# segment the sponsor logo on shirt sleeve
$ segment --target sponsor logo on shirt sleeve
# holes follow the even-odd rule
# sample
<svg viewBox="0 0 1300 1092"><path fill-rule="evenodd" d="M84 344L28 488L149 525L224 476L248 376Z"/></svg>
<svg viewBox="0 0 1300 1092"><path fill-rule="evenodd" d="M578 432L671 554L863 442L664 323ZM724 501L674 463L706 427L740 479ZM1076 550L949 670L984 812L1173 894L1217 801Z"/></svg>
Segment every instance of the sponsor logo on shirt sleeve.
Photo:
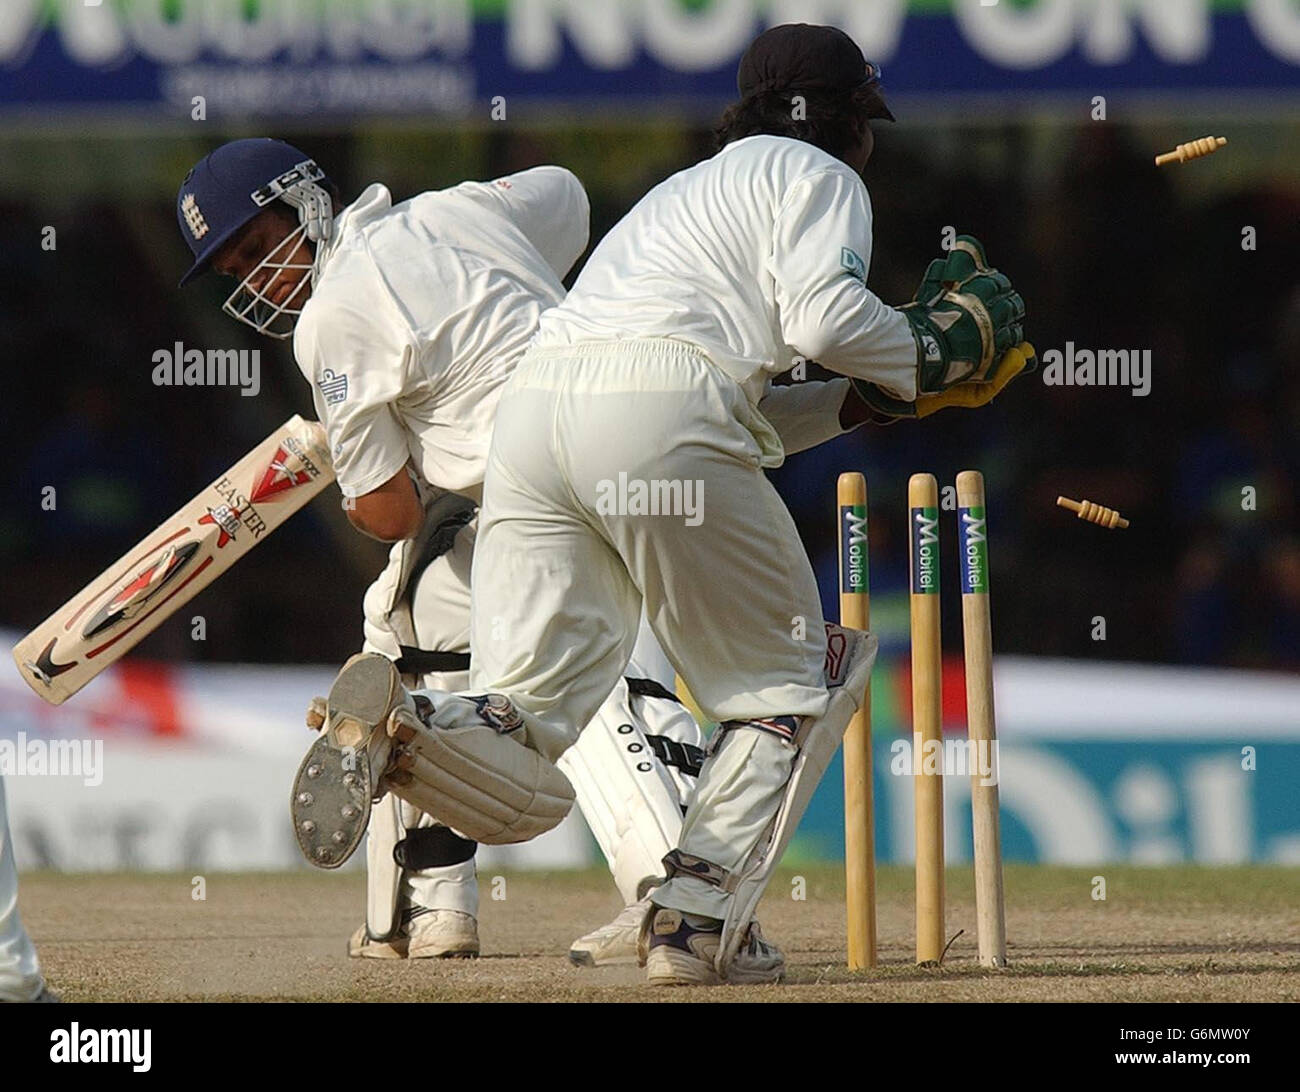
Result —
<svg viewBox="0 0 1300 1092"><path fill-rule="evenodd" d="M338 375L330 369L325 369L322 374L317 384L327 405L339 404L346 400L348 393L348 378L346 374Z"/></svg>
<svg viewBox="0 0 1300 1092"><path fill-rule="evenodd" d="M863 260L852 248L845 247L841 248L841 267L856 279L865 285L866 281L866 268Z"/></svg>

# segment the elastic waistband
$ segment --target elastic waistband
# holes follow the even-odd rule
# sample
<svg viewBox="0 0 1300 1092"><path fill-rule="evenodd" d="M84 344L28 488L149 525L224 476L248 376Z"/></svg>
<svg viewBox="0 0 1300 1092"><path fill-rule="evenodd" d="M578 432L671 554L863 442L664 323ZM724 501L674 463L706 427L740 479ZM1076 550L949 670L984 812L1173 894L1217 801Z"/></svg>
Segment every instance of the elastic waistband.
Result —
<svg viewBox="0 0 1300 1092"><path fill-rule="evenodd" d="M678 339L649 337L604 341L584 341L566 345L530 346L519 360L512 382L517 386L558 390L576 382L586 391L671 390L691 389L698 386L701 371L730 386L735 384L700 346Z"/></svg>
<svg viewBox="0 0 1300 1092"><path fill-rule="evenodd" d="M692 343L675 338L657 337L644 337L613 340L589 340L557 345L530 345L526 351L525 357L539 360L596 358L603 359L635 357L660 359L687 358L709 360L708 354L700 347Z"/></svg>

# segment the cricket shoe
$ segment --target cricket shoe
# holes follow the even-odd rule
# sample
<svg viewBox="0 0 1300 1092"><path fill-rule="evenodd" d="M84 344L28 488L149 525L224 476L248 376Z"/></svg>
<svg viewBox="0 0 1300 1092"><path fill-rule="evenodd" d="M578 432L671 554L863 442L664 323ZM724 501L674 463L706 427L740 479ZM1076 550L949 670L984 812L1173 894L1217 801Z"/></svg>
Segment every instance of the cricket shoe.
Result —
<svg viewBox="0 0 1300 1092"><path fill-rule="evenodd" d="M356 958L394 959L441 958L478 958L480 950L476 919L470 914L456 910L413 907L403 912L401 928L386 941L371 938L364 924L354 933L349 942L349 956Z"/></svg>
<svg viewBox="0 0 1300 1092"><path fill-rule="evenodd" d="M724 980L715 967L721 940L722 921L655 907L650 924L646 962L648 984L655 986L722 984ZM780 982L784 976L785 960L780 950L763 939L757 922L751 922L739 948L727 971L725 982L729 984L766 984Z"/></svg>
<svg viewBox="0 0 1300 1092"><path fill-rule="evenodd" d="M626 907L610 922L578 939L571 945L568 955L570 962L578 966L589 967L632 964L638 963L638 938L646 916L650 909L650 901L646 899Z"/></svg>
<svg viewBox="0 0 1300 1092"><path fill-rule="evenodd" d="M365 652L349 659L336 677L325 704L322 730L303 760L294 781L290 805L296 840L308 862L318 867L332 869L341 866L357 848L367 828L372 802L393 746L383 727L394 710L403 706L415 708L393 663L387 657ZM320 708L315 702L308 714L309 724L319 718Z"/></svg>
<svg viewBox="0 0 1300 1092"><path fill-rule="evenodd" d="M465 958L477 958L481 952L475 916L458 910L416 908L408 921L407 927L410 935L408 958Z"/></svg>
<svg viewBox="0 0 1300 1092"><path fill-rule="evenodd" d="M61 998L43 983L37 996L25 999L0 996L0 1003L61 1003Z"/></svg>
<svg viewBox="0 0 1300 1092"><path fill-rule="evenodd" d="M404 928L398 930L385 940L380 940L371 936L366 925L362 924L350 937L348 947L348 957L390 960L398 960L407 958L409 949L409 937Z"/></svg>

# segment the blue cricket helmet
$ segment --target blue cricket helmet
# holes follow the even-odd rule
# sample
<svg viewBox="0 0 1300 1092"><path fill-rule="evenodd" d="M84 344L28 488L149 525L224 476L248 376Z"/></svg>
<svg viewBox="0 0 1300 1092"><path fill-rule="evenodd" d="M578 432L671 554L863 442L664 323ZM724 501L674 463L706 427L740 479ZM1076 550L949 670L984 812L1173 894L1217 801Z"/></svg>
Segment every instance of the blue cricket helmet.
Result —
<svg viewBox="0 0 1300 1092"><path fill-rule="evenodd" d="M177 222L194 256L195 261L180 280L181 287L206 271L216 251L276 198L283 199L296 208L312 242L329 236L331 215L327 200L323 211L317 198L304 207L304 192L323 194L314 183L329 183L324 174L306 154L282 141L266 137L231 141L206 156L186 176L177 194Z"/></svg>

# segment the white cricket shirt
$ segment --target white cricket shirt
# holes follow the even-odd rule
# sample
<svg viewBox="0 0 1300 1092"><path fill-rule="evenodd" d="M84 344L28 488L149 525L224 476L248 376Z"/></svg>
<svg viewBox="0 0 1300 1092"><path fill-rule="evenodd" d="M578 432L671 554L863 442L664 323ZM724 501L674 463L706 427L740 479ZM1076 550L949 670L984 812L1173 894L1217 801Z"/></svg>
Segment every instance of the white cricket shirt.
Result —
<svg viewBox="0 0 1300 1092"><path fill-rule="evenodd" d="M674 175L650 191L596 247L565 301L542 316L537 343L546 346L647 336L679 338L698 345L745 390L753 405L765 400L771 376L787 370L800 355L840 374L870 379L905 401L916 397L917 348L904 314L884 303L865 286L872 250L872 211L866 186L850 167L809 143L789 138L761 135L733 142L711 158Z"/></svg>
<svg viewBox="0 0 1300 1092"><path fill-rule="evenodd" d="M535 331L540 312L563 299L562 278L587 245L589 205L580 181L566 169L546 165L487 183L467 182L450 189L425 193L393 207L388 188L374 183L339 215L312 294L297 322L293 342L297 364L312 386L316 411L326 430L340 487L345 497L363 496L396 475L410 458L429 485L479 498L499 392Z"/></svg>

